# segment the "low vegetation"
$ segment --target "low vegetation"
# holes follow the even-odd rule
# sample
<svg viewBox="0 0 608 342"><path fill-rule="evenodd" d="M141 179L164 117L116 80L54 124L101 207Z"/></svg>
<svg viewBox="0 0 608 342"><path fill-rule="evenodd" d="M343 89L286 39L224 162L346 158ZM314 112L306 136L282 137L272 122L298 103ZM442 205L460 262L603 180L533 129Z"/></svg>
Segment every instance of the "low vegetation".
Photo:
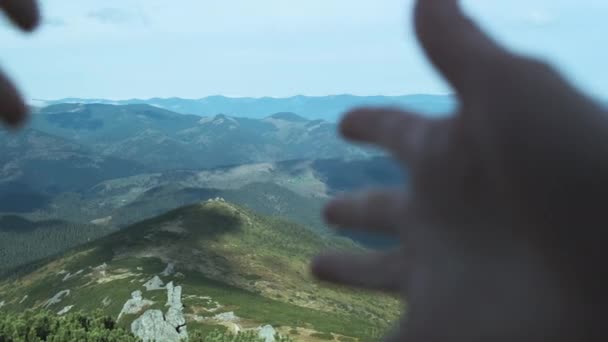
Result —
<svg viewBox="0 0 608 342"><path fill-rule="evenodd" d="M136 342L141 341L127 330L120 327L113 318L99 310L86 314L81 312L58 315L49 311L42 310L37 312L29 311L19 314L12 314L0 313L0 342L18 341L37 342L66 342L70 341L89 342ZM192 342L264 342L255 331L248 331L235 334L220 329L216 329L209 332L199 330L194 332L188 339ZM276 334L275 342L294 342L291 338Z"/></svg>
<svg viewBox="0 0 608 342"><path fill-rule="evenodd" d="M100 311L85 314L81 312L68 314L60 316L48 311L27 311L20 314L14 314L0 313L0 342L21 341L36 342L40 341L59 342L75 341L88 342L133 342L140 341L128 331L117 326L113 318L104 314Z"/></svg>

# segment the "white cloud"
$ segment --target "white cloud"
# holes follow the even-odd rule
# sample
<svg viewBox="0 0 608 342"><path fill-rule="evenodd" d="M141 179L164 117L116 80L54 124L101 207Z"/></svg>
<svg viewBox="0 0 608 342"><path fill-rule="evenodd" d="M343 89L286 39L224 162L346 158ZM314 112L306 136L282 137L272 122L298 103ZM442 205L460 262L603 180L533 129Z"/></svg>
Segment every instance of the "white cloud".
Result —
<svg viewBox="0 0 608 342"><path fill-rule="evenodd" d="M558 17L554 14L547 11L539 10L531 10L522 18L524 23L532 26L539 27L544 27L558 23Z"/></svg>
<svg viewBox="0 0 608 342"><path fill-rule="evenodd" d="M113 24L121 24L126 23L132 21L135 17L134 13L124 9L118 8L104 8L91 11L87 14L88 17L99 21L104 23Z"/></svg>

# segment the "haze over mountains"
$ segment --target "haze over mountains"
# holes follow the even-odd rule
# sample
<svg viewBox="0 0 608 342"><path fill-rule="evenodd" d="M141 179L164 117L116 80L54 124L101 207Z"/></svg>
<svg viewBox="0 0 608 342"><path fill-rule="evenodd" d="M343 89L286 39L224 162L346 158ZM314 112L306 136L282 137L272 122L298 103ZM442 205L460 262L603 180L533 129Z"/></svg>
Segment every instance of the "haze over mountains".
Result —
<svg viewBox="0 0 608 342"><path fill-rule="evenodd" d="M397 106L432 114L439 114L447 112L454 107L455 102L452 96L434 95L380 96L335 95L318 97L306 96L297 96L286 98L274 98L270 97L258 98L213 96L197 99L163 98L119 100L69 98L49 101L45 100L34 101L34 105L47 105L63 103L97 103L122 105L127 104L147 104L185 114L195 114L201 116L211 116L221 113L237 117L256 118L264 118L272 113L285 112L292 112L309 119L319 119L332 122L336 122L345 111L358 106Z"/></svg>
<svg viewBox="0 0 608 342"><path fill-rule="evenodd" d="M48 106L37 111L32 117L30 128L73 142L103 156L129 160L155 170L187 168L202 168L258 162L296 159L359 158L372 155L368 152L344 142L337 135L335 124L320 120L309 120L293 113L272 113L261 119L239 118L221 114L205 117L177 113L149 105L61 104Z"/></svg>
<svg viewBox="0 0 608 342"><path fill-rule="evenodd" d="M33 115L27 128L19 132L0 132L0 214L17 215L24 220L3 220L9 232L19 232L21 226L44 228L47 222L53 222L52 238L38 229L29 230L30 241L50 239L60 242L62 234L72 234L75 226L82 225L82 239L64 239L60 245L69 247L104 233L182 206L220 197L264 214L287 218L323 234L328 232L318 213L329 197L341 191L353 190L363 186L395 184L403 182L399 168L377 152L348 144L337 136L336 125L322 120L310 120L293 113L285 112L270 114L263 119L238 118L220 114L208 117L177 113L150 105L58 104L38 109ZM36 254L9 247L14 258L0 269L18 265L36 256L46 256L58 248L41 248ZM11 239L23 240L22 236L11 233ZM95 230L94 225L101 225L104 230Z"/></svg>

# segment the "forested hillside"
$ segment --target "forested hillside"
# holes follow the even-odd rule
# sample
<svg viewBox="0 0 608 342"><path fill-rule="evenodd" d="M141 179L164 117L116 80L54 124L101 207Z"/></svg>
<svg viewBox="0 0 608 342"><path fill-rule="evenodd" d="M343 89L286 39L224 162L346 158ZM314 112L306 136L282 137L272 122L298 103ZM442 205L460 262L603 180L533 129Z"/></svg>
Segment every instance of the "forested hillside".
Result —
<svg viewBox="0 0 608 342"><path fill-rule="evenodd" d="M15 267L48 257L85 243L92 241L109 234L116 229L106 225L100 225L76 223L58 220L33 221L17 216L0 216L0 276L5 272Z"/></svg>

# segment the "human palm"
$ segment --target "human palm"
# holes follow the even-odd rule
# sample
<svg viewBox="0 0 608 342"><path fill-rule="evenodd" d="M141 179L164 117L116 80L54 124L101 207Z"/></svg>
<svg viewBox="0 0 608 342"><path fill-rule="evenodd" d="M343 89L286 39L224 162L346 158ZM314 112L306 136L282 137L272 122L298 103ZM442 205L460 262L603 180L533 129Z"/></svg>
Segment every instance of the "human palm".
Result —
<svg viewBox="0 0 608 342"><path fill-rule="evenodd" d="M400 292L407 300L407 314L391 339L407 341L503 341L579 340L597 335L606 286L597 275L606 268L601 263L605 216L601 197L608 195L608 124L604 110L571 86L550 67L541 62L508 52L488 37L462 13L456 0L418 0L416 10L416 30L427 55L456 91L460 105L454 114L446 118L432 119L396 109L358 109L347 114L341 124L341 133L350 140L378 145L388 150L408 168L410 184L407 189L385 189L339 198L329 204L325 213L328 222L343 228L363 227L397 235L402 243L396 251L366 255L330 254L317 258L312 269L320 279L371 289Z"/></svg>

